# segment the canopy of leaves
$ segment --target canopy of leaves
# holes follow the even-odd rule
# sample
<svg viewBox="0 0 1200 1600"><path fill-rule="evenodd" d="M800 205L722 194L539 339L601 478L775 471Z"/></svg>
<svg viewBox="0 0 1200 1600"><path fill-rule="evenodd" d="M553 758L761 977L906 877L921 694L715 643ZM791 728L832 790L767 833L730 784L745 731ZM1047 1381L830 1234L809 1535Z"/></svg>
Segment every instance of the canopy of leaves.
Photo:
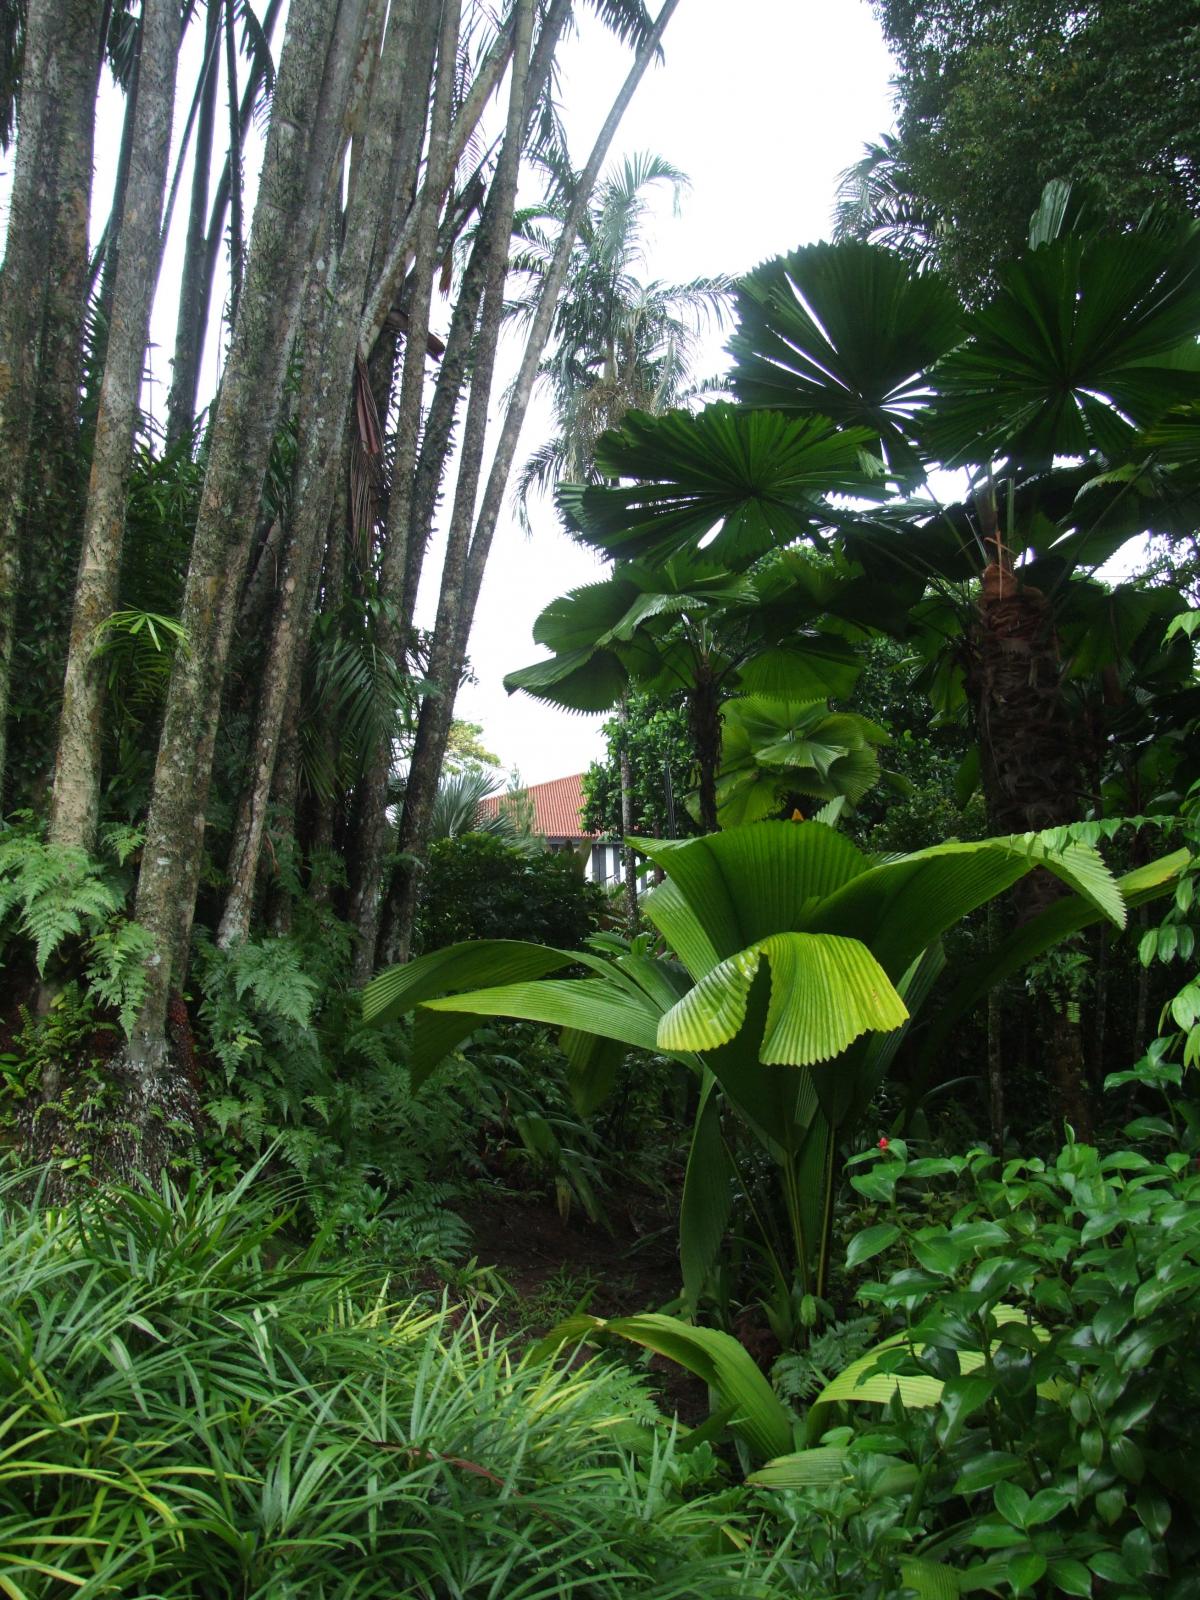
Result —
<svg viewBox="0 0 1200 1600"><path fill-rule="evenodd" d="M896 81L900 117L889 202L926 237L934 220L936 259L962 289L974 293L999 262L1024 244L1030 218L1046 181L1062 177L1088 190L1093 220L1107 227L1131 226L1155 203L1200 213L1200 33L1193 8L1171 0L1002 0L982 6L971 0L872 0L900 69Z"/></svg>

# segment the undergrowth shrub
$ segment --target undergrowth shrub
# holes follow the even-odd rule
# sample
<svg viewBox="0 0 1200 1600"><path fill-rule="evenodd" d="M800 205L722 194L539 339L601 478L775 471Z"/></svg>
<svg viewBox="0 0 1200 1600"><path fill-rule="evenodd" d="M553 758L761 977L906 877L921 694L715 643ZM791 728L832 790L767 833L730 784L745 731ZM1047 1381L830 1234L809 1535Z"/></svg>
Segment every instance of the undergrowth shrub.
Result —
<svg viewBox="0 0 1200 1600"><path fill-rule="evenodd" d="M884 1279L859 1285L859 1300L880 1315L885 1338L821 1389L807 1415L811 1449L764 1469L755 1479L782 1493L797 1522L796 1551L808 1551L801 1590L811 1597L916 1595L934 1600L966 1593L1091 1596L1096 1600L1192 1600L1200 1594L1200 1450L1194 1432L1200 1401L1200 1182L1187 1120L1141 1118L1126 1132L1163 1154L1069 1143L1054 1160L1000 1160L981 1150L962 1157L912 1157L902 1140L860 1158L854 1186L875 1208L875 1219L850 1243L849 1266L884 1260L898 1264Z"/></svg>
<svg viewBox="0 0 1200 1600"><path fill-rule="evenodd" d="M297 1253L286 1245L287 1213L256 1170L223 1192L212 1181L129 1191L96 1190L72 1210L43 1210L8 1183L0 1199L0 1590L15 1600L55 1600L63 1594L124 1600L299 1600L410 1600L527 1600L778 1596L794 1592L785 1564L790 1557L750 1495L722 1480L709 1445L685 1452L638 1378L618 1366L524 1364L476 1318L392 1300L388 1285L346 1270L326 1238Z"/></svg>
<svg viewBox="0 0 1200 1600"><path fill-rule="evenodd" d="M430 848L422 882L417 925L418 948L429 951L466 939L518 939L569 949L581 946L599 918L605 902L601 886L586 882L573 852L532 851L484 834L472 833L435 841Z"/></svg>

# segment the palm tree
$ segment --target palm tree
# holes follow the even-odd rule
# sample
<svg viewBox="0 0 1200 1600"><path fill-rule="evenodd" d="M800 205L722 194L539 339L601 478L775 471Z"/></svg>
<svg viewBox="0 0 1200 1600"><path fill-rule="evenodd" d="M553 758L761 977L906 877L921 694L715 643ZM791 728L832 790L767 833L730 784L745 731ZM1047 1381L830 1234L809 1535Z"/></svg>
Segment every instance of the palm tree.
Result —
<svg viewBox="0 0 1200 1600"><path fill-rule="evenodd" d="M597 439L634 409L656 414L681 405L687 397L689 374L701 329L724 321L731 285L727 277L702 277L680 284L641 281L650 188L660 183L671 186L676 204L689 179L661 156L644 153L626 159L620 171L602 181L582 224L555 319L552 350L538 367L538 382L551 399L557 431L524 463L515 485L519 517L527 527L529 494L548 489L563 478L576 482L600 482L595 457ZM527 317L551 252L552 240L543 223L558 221L565 202L521 218L519 232L525 242L516 264L532 278L531 294L516 301L514 315Z"/></svg>

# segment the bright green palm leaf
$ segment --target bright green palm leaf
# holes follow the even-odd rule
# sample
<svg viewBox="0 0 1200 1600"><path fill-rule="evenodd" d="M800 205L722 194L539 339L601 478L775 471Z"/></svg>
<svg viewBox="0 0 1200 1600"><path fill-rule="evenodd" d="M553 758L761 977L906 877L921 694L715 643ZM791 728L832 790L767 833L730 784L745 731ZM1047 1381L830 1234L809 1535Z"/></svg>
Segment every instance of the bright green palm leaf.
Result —
<svg viewBox="0 0 1200 1600"><path fill-rule="evenodd" d="M658 1008L644 995L637 996L602 978L551 980L495 986L422 1002L429 1011L482 1016L500 1016L543 1023L601 1035L650 1052L660 1048L657 1043Z"/></svg>
<svg viewBox="0 0 1200 1600"><path fill-rule="evenodd" d="M716 959L722 959L775 932L805 928L812 910L822 899L872 866L872 859L842 835L824 827L787 823L766 823L679 842L634 838L633 846L668 874L666 882L645 896L644 911L695 977L704 975L680 945L684 914L701 929Z"/></svg>
<svg viewBox="0 0 1200 1600"><path fill-rule="evenodd" d="M607 1333L623 1338L671 1359L700 1377L732 1411L731 1425L758 1458L781 1455L793 1447L792 1419L746 1350L731 1335L712 1328L694 1327L678 1319L653 1312L629 1317L610 1319L580 1314L559 1325L532 1349L526 1359L539 1362L554 1355L566 1344Z"/></svg>
<svg viewBox="0 0 1200 1600"><path fill-rule="evenodd" d="M1096 851L1074 842L1055 848L1037 835L966 843L952 842L877 863L852 882L828 896L808 920L810 929L841 933L866 939L888 974L898 976L928 946L965 915L1009 888L1036 865L1050 870L1118 927L1124 926L1125 908L1118 886Z"/></svg>
<svg viewBox="0 0 1200 1600"><path fill-rule="evenodd" d="M820 243L766 263L741 282L737 301L738 329L728 345L735 359L732 388L742 403L789 413L819 413L848 428L869 428L896 473L908 476L922 465L913 443L913 420L930 397L926 370L961 337L961 312L954 294L934 273L916 274L901 257L878 246L862 243Z"/></svg>
<svg viewBox="0 0 1200 1600"><path fill-rule="evenodd" d="M499 940L478 940L447 947L380 973L363 989L362 1006L364 1021L379 1024L404 1014L426 999L479 984L482 979L501 981L535 978L579 961L579 954L521 941Z"/></svg>
<svg viewBox="0 0 1200 1600"><path fill-rule="evenodd" d="M1011 455L1028 463L1096 451L1110 459L1128 453L1138 429L1158 422L1173 407L1200 399L1200 373L1175 353L1193 346L1200 329L1200 231L1191 227L1166 236L1135 232L1117 237L1084 239L1073 235L1020 257L1001 271L1001 288L990 304L968 319L968 340L940 363L933 376L940 396L930 416L928 437L931 448L946 465L985 462L999 455Z"/></svg>
<svg viewBox="0 0 1200 1600"><path fill-rule="evenodd" d="M618 654L611 650L580 649L567 652L510 673L504 679L504 686L510 693L519 689L536 698L568 710L583 712L599 712L607 710L617 703L628 684L628 674Z"/></svg>
<svg viewBox="0 0 1200 1600"><path fill-rule="evenodd" d="M604 436L597 447L597 465L607 476L638 481L616 487L560 485L557 502L572 531L615 557L651 556L659 561L698 549L701 541L714 534L704 551L710 559L739 570L772 548L790 544L825 519L819 502L830 493L867 494L874 485L873 470L865 453L874 441L864 429L840 430L821 416L799 418L749 412L719 401L695 415L678 411L659 417L630 412L620 429Z"/></svg>
<svg viewBox="0 0 1200 1600"><path fill-rule="evenodd" d="M753 656L738 671L738 688L744 693L803 702L849 697L862 670L862 657L845 641L830 633L799 636L785 645L764 650Z"/></svg>
<svg viewBox="0 0 1200 1600"><path fill-rule="evenodd" d="M661 1018L658 1028L658 1048L668 1051L708 1051L735 1038L744 1026L751 987L764 959L771 968L770 1001L757 1054L761 1063L800 1066L830 1060L866 1030L889 1032L907 1021L908 1012L889 979L864 943L834 935L783 933L761 940L719 963Z"/></svg>

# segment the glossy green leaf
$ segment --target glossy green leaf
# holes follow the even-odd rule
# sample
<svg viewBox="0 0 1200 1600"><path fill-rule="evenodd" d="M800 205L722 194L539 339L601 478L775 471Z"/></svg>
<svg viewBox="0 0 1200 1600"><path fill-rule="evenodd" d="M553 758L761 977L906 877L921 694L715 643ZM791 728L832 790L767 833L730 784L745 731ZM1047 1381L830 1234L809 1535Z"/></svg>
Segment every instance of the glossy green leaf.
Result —
<svg viewBox="0 0 1200 1600"><path fill-rule="evenodd" d="M363 989L362 1006L364 1021L381 1024L405 1013L427 998L479 984L484 979L497 982L537 977L576 962L576 954L526 942L502 940L478 940L451 946L380 973Z"/></svg>
<svg viewBox="0 0 1200 1600"><path fill-rule="evenodd" d="M792 1420L745 1349L730 1335L716 1329L693 1326L667 1315L650 1313L610 1320L581 1314L559 1325L532 1349L526 1360L545 1360L567 1344L606 1333L636 1343L682 1365L716 1390L725 1404L731 1407L731 1425L758 1458L769 1459L786 1453L792 1446Z"/></svg>

